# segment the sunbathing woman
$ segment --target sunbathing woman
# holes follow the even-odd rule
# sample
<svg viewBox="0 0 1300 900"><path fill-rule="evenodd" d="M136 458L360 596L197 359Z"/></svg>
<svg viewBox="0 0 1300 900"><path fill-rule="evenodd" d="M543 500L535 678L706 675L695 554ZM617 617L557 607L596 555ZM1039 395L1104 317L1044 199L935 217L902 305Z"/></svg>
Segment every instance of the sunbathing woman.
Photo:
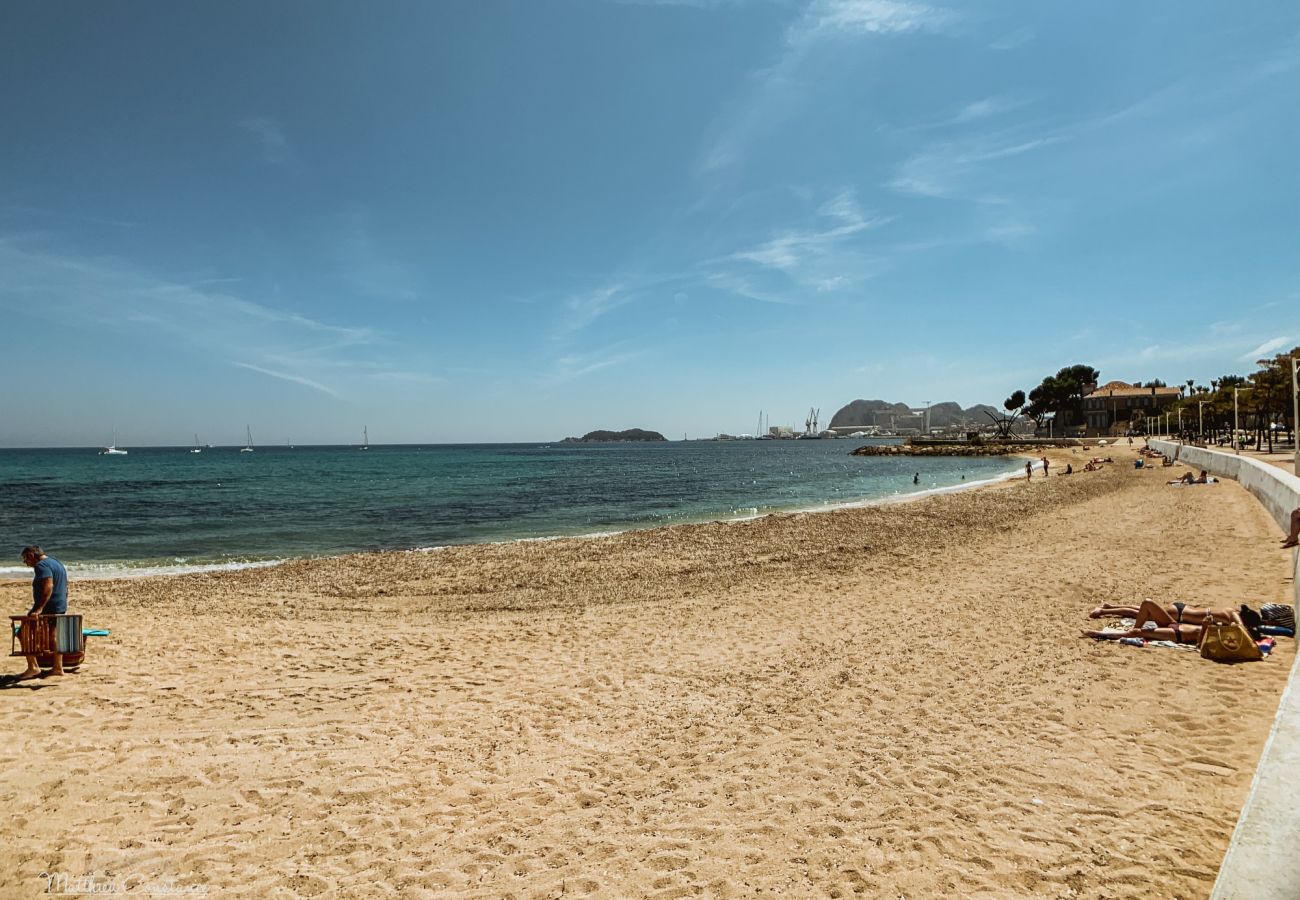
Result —
<svg viewBox="0 0 1300 900"><path fill-rule="evenodd" d="M1081 630L1082 636L1105 640L1117 640L1121 638L1141 638L1147 640L1161 640L1187 644L1197 644L1201 638L1202 624L1192 625L1186 621L1186 614L1192 610L1184 607L1184 621L1180 622L1171 619L1163 608L1151 601L1144 601L1139 612L1156 613L1168 621L1161 626L1154 617L1142 619L1136 622L1134 627L1124 632L1113 632L1090 630ZM1259 613L1244 605L1238 610L1198 610L1212 623L1230 621L1241 623L1256 641L1261 637L1258 628L1263 622ZM1218 618L1226 613L1226 620ZM1154 627L1142 627L1148 623ZM1207 619L1202 617L1203 625Z"/></svg>
<svg viewBox="0 0 1300 900"><path fill-rule="evenodd" d="M1090 612L1089 617L1095 619L1107 617L1135 619L1135 628L1141 628L1148 620L1162 627L1180 624L1201 626L1207 619L1213 624L1226 624L1239 618L1236 610L1226 608L1218 609L1194 607L1180 601L1164 607L1147 598L1137 607L1103 604Z"/></svg>

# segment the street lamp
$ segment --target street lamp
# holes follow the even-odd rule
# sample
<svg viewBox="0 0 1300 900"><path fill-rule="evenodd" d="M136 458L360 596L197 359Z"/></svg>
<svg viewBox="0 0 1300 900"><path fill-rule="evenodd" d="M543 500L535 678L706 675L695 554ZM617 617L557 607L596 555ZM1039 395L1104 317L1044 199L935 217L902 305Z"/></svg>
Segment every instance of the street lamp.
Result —
<svg viewBox="0 0 1300 900"><path fill-rule="evenodd" d="M1204 439L1203 416L1203 407L1207 401L1203 400L1198 401L1198 430L1201 438Z"/></svg>
<svg viewBox="0 0 1300 900"><path fill-rule="evenodd" d="M1234 386L1234 423L1233 438L1234 450L1238 456L1240 453L1240 443L1237 432L1239 431L1239 402L1238 398L1241 390L1250 390L1250 387L1244 388Z"/></svg>
<svg viewBox="0 0 1300 900"><path fill-rule="evenodd" d="M1294 448L1294 460L1293 465L1295 474L1300 477L1300 359L1292 355L1293 418L1292 423L1292 436Z"/></svg>

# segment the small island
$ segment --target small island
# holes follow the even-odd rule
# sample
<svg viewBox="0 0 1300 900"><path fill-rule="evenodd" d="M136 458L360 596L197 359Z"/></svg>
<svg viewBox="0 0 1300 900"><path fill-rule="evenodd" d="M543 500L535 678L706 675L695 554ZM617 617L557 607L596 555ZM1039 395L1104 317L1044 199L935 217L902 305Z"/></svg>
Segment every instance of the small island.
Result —
<svg viewBox="0 0 1300 900"><path fill-rule="evenodd" d="M657 432L635 428L617 432L605 430L598 430L589 432L582 437L566 437L560 443L570 444L575 443L622 442L637 442L666 441L665 437Z"/></svg>

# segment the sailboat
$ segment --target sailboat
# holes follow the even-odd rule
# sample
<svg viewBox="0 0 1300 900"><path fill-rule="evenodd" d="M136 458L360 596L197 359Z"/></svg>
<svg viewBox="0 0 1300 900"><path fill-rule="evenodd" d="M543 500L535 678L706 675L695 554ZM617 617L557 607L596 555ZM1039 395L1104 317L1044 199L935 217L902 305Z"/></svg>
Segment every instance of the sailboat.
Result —
<svg viewBox="0 0 1300 900"><path fill-rule="evenodd" d="M198 441L197 434L195 434L194 439L194 446L189 452L193 454L197 454L202 452L201 448Z"/></svg>
<svg viewBox="0 0 1300 900"><path fill-rule="evenodd" d="M247 452L248 453L254 452L251 439L251 431L248 425L246 425L246 447L241 448L240 452L243 453Z"/></svg>
<svg viewBox="0 0 1300 900"><path fill-rule="evenodd" d="M128 451L116 448L116 432L114 427L113 432L113 438L109 445L100 451L100 455L128 455Z"/></svg>
<svg viewBox="0 0 1300 900"><path fill-rule="evenodd" d="M361 450L369 450L368 441L368 432L367 428L363 425L363 444L358 448Z"/></svg>

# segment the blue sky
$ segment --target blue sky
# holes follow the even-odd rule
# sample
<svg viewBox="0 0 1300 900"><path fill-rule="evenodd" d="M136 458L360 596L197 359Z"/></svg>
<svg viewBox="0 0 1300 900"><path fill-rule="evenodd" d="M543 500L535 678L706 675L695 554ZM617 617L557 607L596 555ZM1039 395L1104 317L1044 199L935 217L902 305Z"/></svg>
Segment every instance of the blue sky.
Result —
<svg viewBox="0 0 1300 900"><path fill-rule="evenodd" d="M366 424L373 443L549 440L598 428L646 427L676 438L752 430L762 408L777 425L862 398L996 403L1068 363L1095 364L1105 379L1185 381L1250 370L1257 356L1300 344L1300 5L1288 2L913 3L884 0L761 0L288 3L12 2L0 7L0 311L8 324L0 366L0 446L98 445L116 428L119 444L239 443L248 423L261 443L356 442Z"/></svg>

